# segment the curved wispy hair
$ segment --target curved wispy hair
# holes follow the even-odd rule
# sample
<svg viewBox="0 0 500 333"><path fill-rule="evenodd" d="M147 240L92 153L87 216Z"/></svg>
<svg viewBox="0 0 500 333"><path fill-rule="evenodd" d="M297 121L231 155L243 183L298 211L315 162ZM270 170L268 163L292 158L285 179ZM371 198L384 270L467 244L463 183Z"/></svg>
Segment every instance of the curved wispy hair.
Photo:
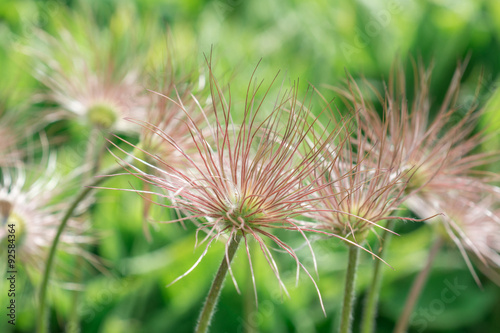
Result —
<svg viewBox="0 0 500 333"><path fill-rule="evenodd" d="M498 207L498 198L484 192L478 201L472 201L456 192L450 191L449 193L436 195L430 193L424 198L416 197L408 202L409 208L418 215L431 212L440 212L444 213L441 217L430 220L430 223L439 226L438 230L449 236L449 240L456 245L465 261L468 268L478 285L482 285L474 269L473 262L487 276L493 281L500 285L500 274L498 270L500 266L500 211Z"/></svg>
<svg viewBox="0 0 500 333"><path fill-rule="evenodd" d="M383 221L396 219L416 221L422 221L411 218L392 216L406 199L407 176L410 171L401 170L400 159L396 157L381 159L382 154L387 138L385 134L375 139L370 131L381 131L377 128L363 127L361 123L362 114L355 108L351 108L348 114L343 117L348 117L348 121L342 120L344 124L339 132L340 139L327 145L328 150L336 149L339 153L331 160L327 157L325 161L329 167L323 176L313 175L321 189L315 195L319 196L318 204L319 210L310 215L317 221L312 224L319 229L327 230L360 243L364 240L370 231L376 232L377 227L395 233L378 224Z"/></svg>
<svg viewBox="0 0 500 333"><path fill-rule="evenodd" d="M372 102L364 98L362 91L351 76L346 90L335 89L359 111L362 127L370 137L371 142L380 142L383 137L384 146L381 152L381 159L392 161L399 158L402 170L411 170L408 191L420 194L424 192L446 192L450 190L470 192L472 182L484 191L497 192L496 188L487 185L491 180L499 176L477 169L498 160L498 152L490 152L476 153L476 149L487 137L484 132L473 133L481 113L476 104L458 104L461 80L467 63L457 67L445 96L435 115L431 116L434 109L429 96L431 69L425 69L423 65L414 63L415 83L414 97L411 104L408 100L404 71L401 67L393 69L390 80L383 94L365 80L367 85L383 107L382 119Z"/></svg>
<svg viewBox="0 0 500 333"><path fill-rule="evenodd" d="M498 161L500 154L496 152L477 152L480 145L488 138L484 131L474 132L478 119L482 113L476 104L459 105L460 85L466 64L462 64L457 67L441 105L435 110L429 96L431 69L425 70L421 64L413 63L415 76L415 90L412 102L408 101L405 76L402 67L394 68L389 82L383 94L366 82L383 107L381 119L373 103L363 98L362 90L350 76L347 90L338 90L347 101L353 103L360 114L361 125L367 134L371 134L370 141L384 142L380 154L382 160L399 160L401 171L409 170L407 191L409 195L406 201L407 206L421 218L438 213L446 213L453 217L456 204L460 201L462 215L472 218L472 211L479 217L463 223L459 226L449 217L436 219L443 223L448 235L459 248L473 276L478 280L465 250L469 250L479 258L489 257L486 253L479 254L479 250L490 246L486 244L471 246L470 237L476 236L466 234L470 229L463 227L465 223L476 227L488 219L482 219L489 210L481 202L486 194L498 202L500 195L500 190L493 182L499 179L497 175L484 170L493 162ZM489 260L489 264L496 264L496 260ZM385 142L379 139L385 137ZM437 112L432 116L433 111Z"/></svg>
<svg viewBox="0 0 500 333"><path fill-rule="evenodd" d="M183 92L179 92L173 80L169 80L160 92L151 91L151 104L147 114L147 120L129 118L125 118L140 127L138 148L134 152L134 156L146 162L138 164L145 173L151 173L161 177L166 177L165 172L159 172L154 168L147 166L151 164L160 168L164 165L164 161L168 161L169 166L182 170L186 165L184 155L167 141L163 137L168 137L183 148L183 152L196 159L197 153L196 143L192 139L190 130L186 123L193 122L201 127L211 112L211 105L201 105L198 98L193 95L190 87L185 87ZM143 219L143 230L147 239L151 240L148 224L151 200L144 200ZM147 191L155 191L157 187L152 187L145 181L143 189ZM170 98L175 98L180 103L171 103ZM151 194L143 194L146 198L151 199Z"/></svg>
<svg viewBox="0 0 500 333"><path fill-rule="evenodd" d="M197 152L196 146L192 139L190 128L185 124L190 123L196 124L200 129L205 121L211 116L211 106L204 101L202 105L199 99L192 91L190 87L185 88L182 92L178 91L173 80L161 91L151 91L151 105L146 119L126 118L129 121L141 127L140 132L139 147L144 153L138 153L149 163L156 164L160 161L168 161L170 166L181 168L185 165L184 160L184 156L163 137L168 137L179 145L183 147L185 153L192 154ZM172 104L171 99L175 99L177 102Z"/></svg>
<svg viewBox="0 0 500 333"><path fill-rule="evenodd" d="M17 148L18 142L18 134L11 130L11 126L0 117L0 167L7 166L15 164L21 160L22 152Z"/></svg>
<svg viewBox="0 0 500 333"><path fill-rule="evenodd" d="M26 156L26 149L25 145L31 140L28 140L36 131L37 126L34 121L30 120L22 121L21 116L25 113L18 108L4 108L3 101L0 101L0 167L13 166L23 162L23 160Z"/></svg>
<svg viewBox="0 0 500 333"><path fill-rule="evenodd" d="M255 297L256 291L248 240L255 239L278 280L281 287L286 288L281 280L279 270L265 238L269 239L283 251L291 255L297 263L297 279L301 267L315 284L311 276L299 260L293 249L272 232L275 228L295 232L305 238L312 252L312 248L304 232L309 231L331 235L347 242L354 243L335 234L313 229L303 225L300 217L315 210L315 202L319 199L313 194L321 189L317 180L310 178L313 173L322 178L321 168L326 170L323 158L328 140L337 134L337 128L329 128L321 132L315 132L316 117L312 117L307 106L308 93L302 101L298 100L298 84L292 84L291 88L283 91L277 96L273 105L268 106L266 99L275 81L276 76L260 99L256 98L264 82L256 83L256 88L252 90L253 79L252 75L244 104L237 106L233 104L229 88L229 101L225 98L216 80L209 64L211 94L213 117L207 119L207 129L200 128L186 109L187 120L186 124L196 148L196 155L184 151L183 143L163 132L157 132L165 142L173 147L183 156L186 167L182 169L171 165L168 160L161 160L159 156L150 156L158 161L158 166L147 164L161 175L147 174L133 164L128 165L129 172L149 184L165 191L164 197L170 198L173 193L174 198L171 204L157 204L182 211L186 216L168 223L197 219L198 231L206 231L206 235L200 243L206 242L206 248L193 267L173 282L178 280L193 270L203 258L212 242L222 236L231 238L237 233L242 233L254 283ZM169 100L184 110L182 101ZM235 116L243 117L241 122L232 122ZM144 195L152 192L136 191ZM226 259L228 249L226 244Z"/></svg>
<svg viewBox="0 0 500 333"><path fill-rule="evenodd" d="M68 187L63 185L67 180L56 172L56 160L55 155L51 155L39 163L36 168L32 166L21 166L5 167L0 169L0 215L1 219L0 240L7 238L7 225L14 224L15 233L16 257L28 272L37 274L43 272L45 262L54 238L63 216L70 203L61 199L62 192ZM68 226L61 236L60 251L73 255L83 256L90 262L99 266L96 258L81 247L85 244L91 244L94 239L88 233L89 225L83 220L74 218L69 221ZM81 213L89 203L85 200L77 209ZM44 168L39 167L44 164Z"/></svg>

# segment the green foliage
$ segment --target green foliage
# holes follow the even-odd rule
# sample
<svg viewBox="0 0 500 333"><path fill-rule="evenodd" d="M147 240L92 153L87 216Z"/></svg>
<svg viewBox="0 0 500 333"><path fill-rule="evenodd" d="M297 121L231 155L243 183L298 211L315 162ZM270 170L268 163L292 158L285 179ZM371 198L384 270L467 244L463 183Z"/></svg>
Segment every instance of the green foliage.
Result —
<svg viewBox="0 0 500 333"><path fill-rule="evenodd" d="M160 81L167 57L172 54L175 75L190 78L203 71L204 56L212 58L222 83L230 82L232 96L245 97L249 77L260 59L257 79L269 83L280 69L293 79L300 78L301 89L311 82L330 100L336 95L323 89L323 85L335 85L346 79L345 69L355 77L363 75L378 87L385 80L395 59L401 58L407 66L408 78L412 77L410 57L422 58L425 64L434 63L431 98L438 101L442 100L457 62L470 53L471 58L464 80L464 103L471 101L477 87L478 73L484 72L478 100L488 111L481 121L493 134L483 150L500 148L500 94L495 85L499 73L500 5L498 1L371 1L307 1L177 0L168 2L157 0L117 1L8 0L0 2L0 111L24 109L39 115L38 95L45 90L31 77L29 61L20 52L24 42L33 37L33 29L41 28L53 33L64 27L78 31L78 38L88 42L86 32L81 31L89 11L103 31L118 36L113 53L129 52L125 41L130 30L144 26L142 40L156 40L148 51L148 69L154 80ZM143 232L143 202L136 193L100 189L88 214L98 239L89 250L104 261L105 274L93 268L75 268L75 274L50 285L51 324L55 331L65 331L75 305L81 332L191 332L224 250L222 242L214 243L203 260L193 272L170 287L165 287L192 266L205 248L195 248L195 229L188 220L184 225L147 222L153 238L148 242ZM342 245L319 239L313 245L316 252L320 278L318 284L326 303L327 319L323 316L314 286L303 274L295 287L295 262L286 256L275 255L291 298L280 295L278 282L255 243L250 244L260 306L255 308L246 254L240 249L232 266L243 295L237 293L230 279L226 280L212 328L212 332L329 332L338 325L347 251ZM432 320L414 322L414 332L425 325L425 332L494 332L500 330L500 323L495 319L500 297L500 289L481 275L483 290L475 284L462 258L450 249L439 257L416 310L418 314L434 306ZM409 286L423 264L432 236L429 228L399 223L402 236L393 238L386 260L396 269L385 268L379 315L380 327L392 327L404 303ZM58 154L62 172L67 173L84 163L86 128L65 119L51 124L45 128ZM15 328L7 324L4 315L0 321L0 332L30 332L34 331L35 287L40 276L19 279L18 320ZM370 278L373 259L361 252L357 286L357 303L361 302ZM440 299L445 283L457 279L466 289L448 304ZM178 213L159 207L152 207L152 214L158 221L168 221ZM141 188L142 183L111 179L105 186L120 188ZM0 306L5 309L7 282L0 279ZM310 271L314 270L305 245L299 252ZM377 236L370 235L368 241L375 249L378 245ZM77 305L67 282L78 290ZM68 265L75 264L64 256L58 260ZM115 163L111 157L106 156L104 165ZM333 104L342 109L342 103L335 100ZM322 105L314 105L314 111L319 112ZM360 323L353 323L356 332Z"/></svg>

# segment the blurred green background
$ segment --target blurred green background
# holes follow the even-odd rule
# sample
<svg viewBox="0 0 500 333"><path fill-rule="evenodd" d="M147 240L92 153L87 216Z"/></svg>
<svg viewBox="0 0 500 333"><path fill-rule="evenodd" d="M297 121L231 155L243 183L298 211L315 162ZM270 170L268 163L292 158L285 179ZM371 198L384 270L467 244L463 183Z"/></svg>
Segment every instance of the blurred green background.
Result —
<svg viewBox="0 0 500 333"><path fill-rule="evenodd" d="M479 102L488 109L481 121L495 134L500 128L499 95L496 84L500 70L500 2L473 0L326 1L270 0L161 1L157 0L116 1L45 1L1 0L0 5L0 108L36 112L44 108L35 97L42 88L31 75L29 65L19 50L33 35L34 29L41 28L52 33L72 22L68 17L85 19L90 14L103 31L110 29L125 39L130 33L150 48L147 71L160 76L159 65L171 53L176 74L189 76L203 68L203 54L212 54L216 72L224 85L230 80L234 101L243 101L250 75L261 59L256 78L269 82L280 69L293 80L300 78L302 92L309 82L330 98L334 96L325 86L343 83L346 69L355 77L364 76L378 87L389 77L391 65L398 58L409 65L409 57L421 58L426 65L434 63L431 97L437 104L443 97L458 62L470 54L470 60L463 82L463 102L466 107L476 89L480 88ZM214 244L201 264L189 275L170 287L165 287L195 263L203 248L194 249L194 226L158 224L153 227L153 240L148 243L142 231L142 202L134 192L98 191L89 216L100 240L88 250L103 258L108 268L108 275L93 269L82 269L63 280L80 284L80 292L69 291L62 282L51 285L49 298L51 306L50 322L54 332L191 332L223 252L223 243ZM324 317L313 285L303 273L296 287L294 260L277 252L276 257L291 297L281 296L277 281L256 247L253 254L260 307L255 308L246 256L240 252L232 268L244 294L239 295L230 280L226 281L211 332L329 332L338 326L347 250L337 241L319 239L314 243L319 269L318 281L328 316ZM483 288L476 285L459 253L451 245L439 254L428 283L418 304L411 332L500 332L500 288L482 276ZM400 222L396 231L402 235L391 240L387 261L396 269L386 268L381 294L377 332L390 332L404 303L410 285L423 264L433 237L432 230L421 224ZM66 120L45 126L48 136L64 134L64 140L55 145L62 168L68 171L82 163L87 130ZM19 273L18 323L13 330L4 317L0 322L0 332L34 332L34 284ZM372 258L363 253L358 274L356 319L360 317L365 290L371 275ZM443 303L441 294L450 282L465 286L451 303ZM130 188L129 180L111 179L109 187ZM167 220L173 212L155 207L154 212L158 219ZM306 247L298 252L309 269L314 270ZM484 144L484 149L500 148L498 134ZM7 304L6 292L1 292L0 304ZM295 248L302 245L300 240L290 239ZM411 66L407 66L410 85L412 76ZM354 321L354 332L360 324Z"/></svg>

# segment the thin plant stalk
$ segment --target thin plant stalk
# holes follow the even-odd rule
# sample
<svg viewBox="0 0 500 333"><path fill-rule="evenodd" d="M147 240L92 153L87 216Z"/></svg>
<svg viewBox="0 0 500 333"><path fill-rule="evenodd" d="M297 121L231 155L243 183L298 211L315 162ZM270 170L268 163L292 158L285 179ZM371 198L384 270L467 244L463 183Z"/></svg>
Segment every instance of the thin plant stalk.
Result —
<svg viewBox="0 0 500 333"><path fill-rule="evenodd" d="M82 183L84 184L91 181L93 177L97 174L100 164L102 156L102 150L106 148L106 142L102 130L95 126L93 126L89 135L85 158L86 161L91 161L89 169L85 172ZM80 318L77 310L80 296L81 290L74 290L72 293L72 302L69 321L67 327L67 331L71 333L80 331ZM83 277L83 270L82 272L83 261L83 257L78 257L76 266L74 267L76 278L76 282L80 284Z"/></svg>
<svg viewBox="0 0 500 333"><path fill-rule="evenodd" d="M440 249L443 244L443 239L440 237L438 237L430 250L426 263L424 267L417 276L413 284L407 299L401 315L398 321L394 330L394 333L404 333L407 331L410 317L413 311L414 307L418 300L429 275L433 262Z"/></svg>
<svg viewBox="0 0 500 333"><path fill-rule="evenodd" d="M348 264L347 268L345 285L343 305L342 309L340 327L340 333L347 333L351 332L351 324L353 313L353 308L355 296L355 281L358 262L359 252L359 246L349 245L348 260Z"/></svg>
<svg viewBox="0 0 500 333"><path fill-rule="evenodd" d="M64 215L59 226L51 246L47 259L39 293L39 301L37 319L37 333L47 333L46 315L45 312L47 292L48 282L50 278L51 271L57 248L60 238L66 226L74 211L78 206L94 188L104 182L109 177L97 177L85 187L81 189L80 193L75 198ZM115 174L123 169L122 165L119 164L110 168L102 174L107 176Z"/></svg>
<svg viewBox="0 0 500 333"><path fill-rule="evenodd" d="M101 131L97 127L93 126L89 134L86 150L85 157L85 161L90 162L89 167L84 176L84 181L90 180L97 172L96 166L98 165L98 160L97 156L100 149L100 141L102 141L101 137L102 137Z"/></svg>
<svg viewBox="0 0 500 333"><path fill-rule="evenodd" d="M373 274L367 297L366 297L361 326L361 333L373 333L375 330L375 319L377 311L377 306L381 284L383 273L383 266L381 260L375 259L374 261ZM382 232L381 237L383 243L378 254L379 258L383 258L385 250L388 246L391 238L391 233L384 229ZM386 226L387 229L392 230L394 226L394 220L389 220Z"/></svg>
<svg viewBox="0 0 500 333"><path fill-rule="evenodd" d="M98 134L98 144L96 145L98 148L95 155L94 159L94 163L92 167L92 171L94 175L96 175L100 169L102 164L103 158L109 147L108 143L109 138L109 134L106 134L106 132L101 130Z"/></svg>
<svg viewBox="0 0 500 333"><path fill-rule="evenodd" d="M78 305L80 300L80 296L81 290L73 290L72 295L71 308L68 323L66 327L66 332L71 333L75 333L80 332L80 318L78 310ZM83 258L78 256L77 260L77 264L75 268L74 266L76 277L77 284L82 282L83 278L83 272L81 267L83 266Z"/></svg>
<svg viewBox="0 0 500 333"><path fill-rule="evenodd" d="M219 298L223 283L229 267L236 252L242 237L242 234L238 232L234 236L230 238L227 253L227 258L224 256L212 284L198 321L195 331L195 333L203 333L207 332Z"/></svg>
<svg viewBox="0 0 500 333"><path fill-rule="evenodd" d="M252 295L254 294L248 292L244 294L244 309L243 309L245 321L246 322L244 330L245 333L258 333L258 327L257 323L252 323L251 316L257 309L257 295ZM254 278L252 270L248 265L248 270L246 282L246 289L251 290L255 287L254 282ZM250 246L248 249L249 253L251 253L252 248Z"/></svg>

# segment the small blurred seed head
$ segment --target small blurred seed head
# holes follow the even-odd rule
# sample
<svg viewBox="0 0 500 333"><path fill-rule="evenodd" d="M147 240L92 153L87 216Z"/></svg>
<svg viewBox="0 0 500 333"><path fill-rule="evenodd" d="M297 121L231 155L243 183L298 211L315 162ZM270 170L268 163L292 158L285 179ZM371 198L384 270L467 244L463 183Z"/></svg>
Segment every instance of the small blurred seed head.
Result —
<svg viewBox="0 0 500 333"><path fill-rule="evenodd" d="M486 138L485 132L474 133L478 118L482 115L482 110L477 110L477 105L468 103L466 111L458 104L461 78L465 70L465 64L459 65L456 70L442 102L437 108L433 105L429 94L431 70L426 70L422 65L414 63L415 81L415 90L412 102L408 100L404 71L401 66L395 65L394 73L382 94L366 81L366 85L374 92L383 108L383 117L379 116L373 103L363 98L362 89L350 78L347 90L338 90L348 103L353 103L355 110L359 112L362 130L369 136L369 142L381 144L379 161L396 161L401 172L407 172L406 205L420 217L425 218L435 214L443 213L447 216L430 220L439 234L454 241L462 254L475 278L478 282L467 253L472 253L485 267L498 264L498 247L490 240L499 238L498 217L495 206L500 202L500 189L492 183L500 177L481 170L492 163L497 163L500 156L499 152L477 152L478 148ZM437 110L435 116L431 115L433 109Z"/></svg>
<svg viewBox="0 0 500 333"><path fill-rule="evenodd" d="M59 197L65 189L64 184L55 170L55 159L48 158L46 169L41 170L37 168L20 166L16 167L5 167L0 170L0 218L1 222L0 235L0 242L6 241L9 226L14 226L15 233L16 255L20 263L31 273L38 273L42 271L46 257L64 213L69 204L65 197ZM92 238L86 235L87 225L82 221L72 218L61 237L60 250L73 255L82 255L94 260L91 256L82 250L81 245L92 242Z"/></svg>
<svg viewBox="0 0 500 333"><path fill-rule="evenodd" d="M52 121L65 117L76 118L92 126L114 132L131 132L137 128L123 118L128 117L145 120L150 101L144 87L149 55L160 33L149 23L134 25L134 29L125 32L114 23L127 19L129 23L139 19L137 12L120 10L102 27L96 22L92 11L80 9L78 14L75 10L60 7L61 12L52 19L62 27L52 34L38 29L31 39L23 47L23 51L29 55L33 70L33 75L47 88L42 97L48 102L56 104L63 111L55 112L54 108L47 110L47 120Z"/></svg>

